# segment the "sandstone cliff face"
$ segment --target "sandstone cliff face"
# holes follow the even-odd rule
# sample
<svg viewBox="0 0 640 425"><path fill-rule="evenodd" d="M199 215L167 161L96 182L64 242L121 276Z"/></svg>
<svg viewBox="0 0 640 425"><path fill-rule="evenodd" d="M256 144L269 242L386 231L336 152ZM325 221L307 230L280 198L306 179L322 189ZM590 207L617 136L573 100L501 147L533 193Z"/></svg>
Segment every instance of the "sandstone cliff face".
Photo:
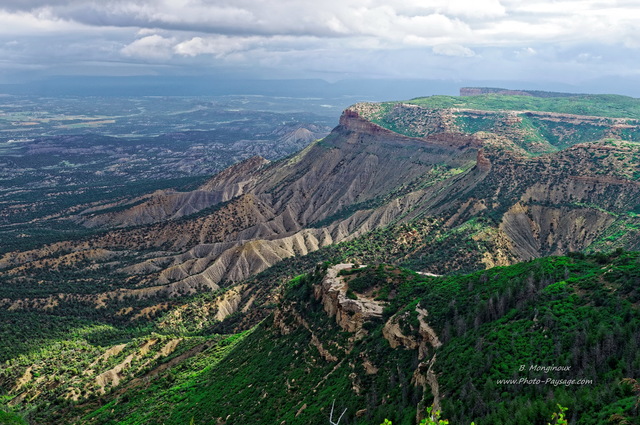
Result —
<svg viewBox="0 0 640 425"><path fill-rule="evenodd" d="M314 293L316 300L321 301L325 312L331 317L335 317L337 324L347 332L356 333L362 332L364 322L382 317L383 304L355 293L355 299L347 297L348 284L337 274L342 270L351 269L354 264L339 264L328 269L326 274L321 284L314 287Z"/></svg>
<svg viewBox="0 0 640 425"><path fill-rule="evenodd" d="M416 306L415 311L419 325L417 330L410 326L403 326L410 329L411 333L405 334L402 329L403 322L407 321L411 312L393 315L385 324L382 332L383 336L389 343L392 348L396 348L400 347L411 350L417 349L419 362L412 376L412 383L417 386L421 386L426 395L429 391L433 396L433 406L434 410L440 410L440 393L438 380L433 368L436 361L436 353L433 351L443 345L436 333L427 321L428 311L420 306ZM424 406L420 406L417 410L416 422L419 422L423 417L423 410Z"/></svg>
<svg viewBox="0 0 640 425"><path fill-rule="evenodd" d="M454 167L472 163L476 154L460 150L455 146L399 135L363 119L356 112L349 109L343 115L341 123L330 136L306 149L297 156L279 166L267 168L261 181L255 185L255 193L265 202L269 202L277 212L288 210L302 227L326 218L340 210L353 204L369 201L382 196L428 172L436 164L449 164Z"/></svg>
<svg viewBox="0 0 640 425"><path fill-rule="evenodd" d="M428 315L427 310L417 306L415 311L419 325L418 329L413 329L413 333L406 336L401 329L401 322L408 319L409 313L404 313L400 315L394 315L386 322L383 331L383 337L388 341L392 348L402 346L409 349L418 349L418 359L422 361L428 353L428 347L437 348L442 345L434 330L430 327L426 319Z"/></svg>

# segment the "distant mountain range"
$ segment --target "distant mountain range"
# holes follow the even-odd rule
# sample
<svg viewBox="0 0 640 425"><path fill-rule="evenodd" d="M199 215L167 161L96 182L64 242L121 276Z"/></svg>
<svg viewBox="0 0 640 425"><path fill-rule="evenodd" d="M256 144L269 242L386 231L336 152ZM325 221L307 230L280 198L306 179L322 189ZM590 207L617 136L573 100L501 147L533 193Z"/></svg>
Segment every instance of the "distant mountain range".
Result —
<svg viewBox="0 0 640 425"><path fill-rule="evenodd" d="M523 81L467 81L432 79L427 77L410 79L378 78L365 79L357 78L341 78L334 81L319 79L257 79L239 78L228 75L218 75L206 76L135 76L119 77L97 76L54 76L31 81L8 84L0 84L0 94L51 96L117 96L121 97L150 96L203 96L226 95L256 95L329 98L352 97L354 101L379 101L431 95L458 95L460 87L516 87L520 90L572 93L612 93L640 97L638 77L620 77L578 82L574 85L566 84Z"/></svg>

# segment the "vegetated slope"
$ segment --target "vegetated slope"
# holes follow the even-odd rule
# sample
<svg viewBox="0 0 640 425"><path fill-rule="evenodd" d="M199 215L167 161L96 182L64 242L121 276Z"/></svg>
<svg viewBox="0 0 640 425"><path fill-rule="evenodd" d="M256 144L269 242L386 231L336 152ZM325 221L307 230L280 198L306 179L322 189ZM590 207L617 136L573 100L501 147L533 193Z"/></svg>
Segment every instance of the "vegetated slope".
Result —
<svg viewBox="0 0 640 425"><path fill-rule="evenodd" d="M8 413L1 410L0 411L0 422L4 425L26 425L27 423L18 415L12 413Z"/></svg>
<svg viewBox="0 0 640 425"><path fill-rule="evenodd" d="M577 95L566 97L542 98L529 96L505 95L481 95L466 97L436 96L415 99L405 102L388 102L377 104L360 104L355 106L363 116L382 126L407 135L418 137L441 132L488 133L508 138L511 143L502 143L502 148L533 154L553 152L581 142L588 142L609 138L638 141L640 137L640 103L638 99L609 95Z"/></svg>
<svg viewBox="0 0 640 425"><path fill-rule="evenodd" d="M363 267L344 265L325 267L292 280L276 310L251 332L242 335L234 347L220 356L219 351L203 351L139 383L111 391L102 398L103 406L91 401L67 410L64 417L71 423L171 424L200 423L325 424L334 400L337 412L346 411L343 424L380 424L385 417L398 424L413 424L427 405L435 404L454 423L528 425L546 423L557 402L568 407L572 424L604 424L615 413L637 422L636 395L619 382L640 372L640 318L638 310L640 274L640 254L619 252L609 255L551 257L459 276L431 277L385 265ZM18 377L26 365L15 366L12 375Z"/></svg>
<svg viewBox="0 0 640 425"><path fill-rule="evenodd" d="M474 110L468 113L431 105L438 97L393 104L358 104L345 111L339 124L326 139L313 143L296 155L270 163L256 157L231 168L191 193L162 193L134 201L132 208L87 211L77 219L87 225L137 226L114 230L88 240L64 242L27 252L9 253L0 258L1 278L8 291L1 303L7 308L48 308L52 311L80 303L88 311L109 306L135 307L122 315L135 318L143 309L161 305L166 298L231 286L289 257L304 255L340 241L365 246L371 232L390 227L391 242L380 241L375 254L420 269L439 273L504 265L545 255L595 249L638 248L640 189L638 164L640 144L633 142L638 127L633 119L561 115L575 103L564 98L544 99L554 113L500 112ZM582 99L580 104L595 103L588 113L605 115L618 105L623 116L634 111L635 100L612 98L602 107L595 98ZM549 139L536 130L543 122L561 126L558 140ZM503 105L525 111L524 99L506 96ZM475 107L497 104L500 100L490 96L474 96ZM477 116L494 124L478 126L468 124ZM255 294L248 290L242 301L247 304ZM358 258L358 248L344 248Z"/></svg>

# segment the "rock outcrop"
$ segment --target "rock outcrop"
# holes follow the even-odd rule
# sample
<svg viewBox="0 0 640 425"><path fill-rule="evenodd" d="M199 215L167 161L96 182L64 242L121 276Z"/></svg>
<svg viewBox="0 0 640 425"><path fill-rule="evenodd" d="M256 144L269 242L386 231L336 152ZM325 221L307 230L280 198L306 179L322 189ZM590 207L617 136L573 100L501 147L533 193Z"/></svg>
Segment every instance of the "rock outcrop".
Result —
<svg viewBox="0 0 640 425"><path fill-rule="evenodd" d="M410 349L418 349L418 359L421 360L426 356L429 350L429 346L436 349L442 345L435 331L431 328L426 320L428 311L418 306L415 311L419 325L419 329L414 329L411 334L405 335L402 330L402 322L407 320L410 312L392 316L385 324L383 330L383 336L389 343L392 348L396 348L400 346Z"/></svg>
<svg viewBox="0 0 640 425"><path fill-rule="evenodd" d="M363 332L363 324L369 320L374 320L382 317L383 303L365 297L353 292L354 298L347 297L348 285L343 278L338 275L341 270L351 269L354 264L338 264L328 269L326 274L322 282L314 287L314 292L315 298L323 304L324 311L331 317L335 317L337 324L346 331L357 334Z"/></svg>

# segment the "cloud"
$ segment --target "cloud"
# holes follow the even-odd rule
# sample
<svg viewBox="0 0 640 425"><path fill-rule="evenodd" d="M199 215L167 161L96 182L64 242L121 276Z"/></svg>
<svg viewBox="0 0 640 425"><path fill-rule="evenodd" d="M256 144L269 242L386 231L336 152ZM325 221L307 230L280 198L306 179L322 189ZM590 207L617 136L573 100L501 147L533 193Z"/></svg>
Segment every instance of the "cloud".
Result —
<svg viewBox="0 0 640 425"><path fill-rule="evenodd" d="M36 13L19 12L13 13L3 11L0 7L0 36L5 35L12 36L30 34L41 34L46 35L50 34L75 32L84 27L83 25L73 22L67 21L59 17L47 10L40 10Z"/></svg>
<svg viewBox="0 0 640 425"><path fill-rule="evenodd" d="M243 38L223 36L216 36L214 37L195 37L177 44L173 47L173 51L179 55L192 57L204 54L213 55L217 57L222 57L230 53L245 50L250 46L260 40L256 37L247 37Z"/></svg>
<svg viewBox="0 0 640 425"><path fill-rule="evenodd" d="M595 55L591 53L581 53L577 55L576 59L580 62L594 62L601 61L603 57L599 55Z"/></svg>
<svg viewBox="0 0 640 425"><path fill-rule="evenodd" d="M520 49L519 49L514 52L516 57L519 58L525 58L534 56L538 53L534 48L530 47L524 47Z"/></svg>
<svg viewBox="0 0 640 425"><path fill-rule="evenodd" d="M99 28L110 27L193 32L198 36L209 34L243 37L255 36L270 37L287 35L346 39L366 37L377 40L380 47L400 47L404 40L421 39L423 45L452 44L486 46L532 44L536 42L560 42L589 39L611 43L622 42L635 49L638 29L637 18L640 7L633 2L603 2L599 0L531 0L524 3L520 0L379 0L325 0L321 2L306 0L281 0L274 2L258 0L5 0L0 8L18 16L28 14L35 17L45 14L49 19Z"/></svg>
<svg viewBox="0 0 640 425"><path fill-rule="evenodd" d="M432 0L428 2L418 0L414 0L408 3L414 3L416 9L423 8L421 9L452 16L473 19L479 19L494 18L504 16L508 10L497 0Z"/></svg>
<svg viewBox="0 0 640 425"><path fill-rule="evenodd" d="M310 70L314 72L387 75L410 75L416 67L434 75L448 76L464 72L509 73L520 76L534 68L541 75L571 80L570 73L585 68L585 74L608 71L586 67L600 57L605 64L614 56L619 72L636 72L640 66L633 59L640 49L639 32L640 3L632 0L527 0L322 0L117 0L3 0L0 5L0 41L4 57L15 65L82 64L91 61L114 64L183 67L242 67L256 72L260 69L289 70L303 75ZM472 58L475 69L458 70L460 58ZM20 46L6 45L11 40L20 40ZM373 65L374 59L384 62Z"/></svg>
<svg viewBox="0 0 640 425"><path fill-rule="evenodd" d="M475 52L468 48L460 45L454 44L450 44L446 45L438 45L433 47L433 51L435 54L447 56L470 57L475 56Z"/></svg>
<svg viewBox="0 0 640 425"><path fill-rule="evenodd" d="M171 58L174 40L169 38L165 38L158 34L154 34L141 38L122 48L121 53L126 56L155 60L162 60Z"/></svg>

